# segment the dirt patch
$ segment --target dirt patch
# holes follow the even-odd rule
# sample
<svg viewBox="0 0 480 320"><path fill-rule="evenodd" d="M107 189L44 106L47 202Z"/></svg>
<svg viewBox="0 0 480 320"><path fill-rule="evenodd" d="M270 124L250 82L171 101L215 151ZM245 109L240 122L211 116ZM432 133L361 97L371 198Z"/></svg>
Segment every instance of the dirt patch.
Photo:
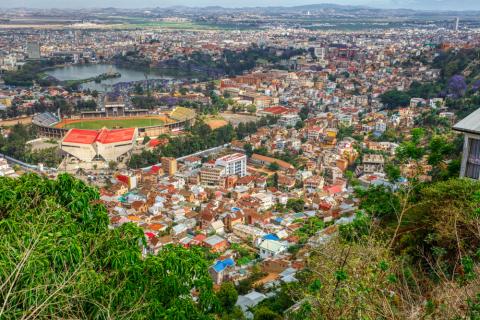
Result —
<svg viewBox="0 0 480 320"><path fill-rule="evenodd" d="M212 130L222 127L228 124L229 123L225 120L215 119L211 119L213 120L208 120L207 119L206 124L209 125Z"/></svg>
<svg viewBox="0 0 480 320"><path fill-rule="evenodd" d="M13 126L17 124L30 124L32 121L32 117L30 116L28 117L24 117L15 119L1 120L0 121L0 126Z"/></svg>

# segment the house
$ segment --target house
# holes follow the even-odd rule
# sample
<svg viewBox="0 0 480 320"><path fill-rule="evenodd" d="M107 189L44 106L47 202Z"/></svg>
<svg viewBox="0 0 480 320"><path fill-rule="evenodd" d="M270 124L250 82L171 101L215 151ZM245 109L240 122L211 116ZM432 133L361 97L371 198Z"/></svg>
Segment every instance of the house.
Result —
<svg viewBox="0 0 480 320"><path fill-rule="evenodd" d="M228 244L227 240L217 235L212 235L204 240L203 242L204 246L210 249L211 251L216 252L222 252L227 248Z"/></svg>
<svg viewBox="0 0 480 320"><path fill-rule="evenodd" d="M235 264L234 260L230 257L229 257L222 260L217 260L209 269L209 273L214 283L219 285L220 284L225 280L226 280L226 276L229 270L234 269L232 268L236 265Z"/></svg>
<svg viewBox="0 0 480 320"><path fill-rule="evenodd" d="M251 292L245 295L239 295L235 306L239 306L245 314L248 319L254 318L252 314L249 310L259 304L259 303L267 298L267 296L261 293L254 291Z"/></svg>
<svg viewBox="0 0 480 320"><path fill-rule="evenodd" d="M287 250L287 246L281 242L275 240L265 239L260 243L259 248L260 257L263 259L269 258L276 257L283 253Z"/></svg>
<svg viewBox="0 0 480 320"><path fill-rule="evenodd" d="M211 221L208 231L211 232L218 234L224 234L224 223L220 220L216 220L212 222Z"/></svg>
<svg viewBox="0 0 480 320"><path fill-rule="evenodd" d="M257 238L261 238L266 234L262 230L256 227L242 224L235 224L232 229L233 229L233 233L240 238L244 240L249 240L254 242Z"/></svg>
<svg viewBox="0 0 480 320"><path fill-rule="evenodd" d="M282 170L286 170L294 168L293 165L290 164L282 160L277 159L265 156L258 154L253 154L251 158L251 161L256 164L263 165L267 165L267 166L273 163L277 163L281 171Z"/></svg>
<svg viewBox="0 0 480 320"><path fill-rule="evenodd" d="M453 129L464 134L464 142L461 166L460 173L460 177L466 177L478 180L480 179L480 108L453 126Z"/></svg>
<svg viewBox="0 0 480 320"><path fill-rule="evenodd" d="M365 154L363 157L362 161L363 165L363 172L368 174L369 173L379 173L383 172L384 168L384 165L385 161L383 156L379 154Z"/></svg>

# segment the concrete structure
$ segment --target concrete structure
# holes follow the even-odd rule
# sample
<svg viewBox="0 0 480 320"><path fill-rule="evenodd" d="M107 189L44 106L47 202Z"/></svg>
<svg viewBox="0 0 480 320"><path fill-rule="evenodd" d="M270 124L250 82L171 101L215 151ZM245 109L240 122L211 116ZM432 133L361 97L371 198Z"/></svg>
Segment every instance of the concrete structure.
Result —
<svg viewBox="0 0 480 320"><path fill-rule="evenodd" d="M261 242L259 246L260 256L262 259L278 257L277 256L287 251L287 247L281 242L274 240L266 239Z"/></svg>
<svg viewBox="0 0 480 320"><path fill-rule="evenodd" d="M11 166L10 168L10 166L5 158L1 157L0 158L0 177L9 176L14 176L15 174L15 172Z"/></svg>
<svg viewBox="0 0 480 320"><path fill-rule="evenodd" d="M480 179L480 108L453 126L453 129L460 132L464 133L464 142L462 160L460 173L460 177L466 177L478 180Z"/></svg>
<svg viewBox="0 0 480 320"><path fill-rule="evenodd" d="M294 114L287 114L280 116L280 118L278 120L278 124L285 127L293 127L295 126L297 122L301 121L301 119L298 115Z"/></svg>
<svg viewBox="0 0 480 320"><path fill-rule="evenodd" d="M40 51L40 46L38 42L27 42L26 47L26 54L28 59L39 59L41 58Z"/></svg>
<svg viewBox="0 0 480 320"><path fill-rule="evenodd" d="M284 170L293 169L293 165L290 164L282 160L265 156L258 154L253 154L251 158L252 163L256 163L255 164L267 166L273 163L277 163L279 165L280 169L280 170Z"/></svg>
<svg viewBox="0 0 480 320"><path fill-rule="evenodd" d="M202 184L210 186L219 186L223 185L224 181L224 176L225 168L222 166L206 165L200 169L200 180Z"/></svg>
<svg viewBox="0 0 480 320"><path fill-rule="evenodd" d="M215 162L216 165L225 167L225 176L237 175L241 177L246 176L247 158L245 154L238 153L234 153L222 157L217 159Z"/></svg>
<svg viewBox="0 0 480 320"><path fill-rule="evenodd" d="M363 170L364 173L379 173L383 172L384 168L384 165L385 161L383 156L378 154L365 154L363 157L362 161L364 169Z"/></svg>
<svg viewBox="0 0 480 320"><path fill-rule="evenodd" d="M177 170L177 161L175 158L167 157L163 157L161 160L162 166L162 170L163 168L164 172L170 176L176 175L175 174Z"/></svg>
<svg viewBox="0 0 480 320"><path fill-rule="evenodd" d="M135 140L137 136L137 129L133 128L128 129L110 130L104 128L98 131L92 130L70 129L62 140L60 144L61 149L65 152L81 161L87 162L98 161L118 161L120 157L130 152L133 148Z"/></svg>

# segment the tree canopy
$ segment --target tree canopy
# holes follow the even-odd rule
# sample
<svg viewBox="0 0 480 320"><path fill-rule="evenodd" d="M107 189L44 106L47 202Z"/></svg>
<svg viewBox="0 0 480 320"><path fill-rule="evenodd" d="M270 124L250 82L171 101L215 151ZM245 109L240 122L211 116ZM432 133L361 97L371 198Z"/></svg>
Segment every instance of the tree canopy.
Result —
<svg viewBox="0 0 480 320"><path fill-rule="evenodd" d="M0 178L0 318L9 319L53 318L112 319L208 319L220 306L212 289L212 283L207 271L208 265L200 252L194 248L188 250L178 246L167 246L156 255L143 253L144 235L141 229L129 223L115 229L110 229L106 208L98 201L99 195L95 189L68 175L60 175L55 181L30 174L17 179Z"/></svg>

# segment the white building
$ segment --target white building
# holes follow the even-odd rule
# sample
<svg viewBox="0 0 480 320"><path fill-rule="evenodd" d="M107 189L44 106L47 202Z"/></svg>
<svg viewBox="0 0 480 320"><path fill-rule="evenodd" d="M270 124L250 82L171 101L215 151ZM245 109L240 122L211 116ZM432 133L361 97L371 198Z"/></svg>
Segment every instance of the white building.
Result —
<svg viewBox="0 0 480 320"><path fill-rule="evenodd" d="M280 117L278 121L278 124L285 127L292 127L296 125L298 121L302 120L301 119L298 115L294 114L285 114Z"/></svg>
<svg viewBox="0 0 480 320"><path fill-rule="evenodd" d="M217 159L214 165L225 167L225 176L237 175L240 177L246 176L247 162L247 158L245 154L239 153L234 153L222 157Z"/></svg>
<svg viewBox="0 0 480 320"><path fill-rule="evenodd" d="M279 241L266 239L261 242L259 246L260 256L263 259L274 257L276 257L281 254L285 252L287 250L287 246L281 242Z"/></svg>
<svg viewBox="0 0 480 320"><path fill-rule="evenodd" d="M101 161L117 161L121 156L130 152L133 148L137 135L137 128L110 130L104 128L98 131L92 130L71 129L62 140L60 146L63 151L76 158L84 162Z"/></svg>

